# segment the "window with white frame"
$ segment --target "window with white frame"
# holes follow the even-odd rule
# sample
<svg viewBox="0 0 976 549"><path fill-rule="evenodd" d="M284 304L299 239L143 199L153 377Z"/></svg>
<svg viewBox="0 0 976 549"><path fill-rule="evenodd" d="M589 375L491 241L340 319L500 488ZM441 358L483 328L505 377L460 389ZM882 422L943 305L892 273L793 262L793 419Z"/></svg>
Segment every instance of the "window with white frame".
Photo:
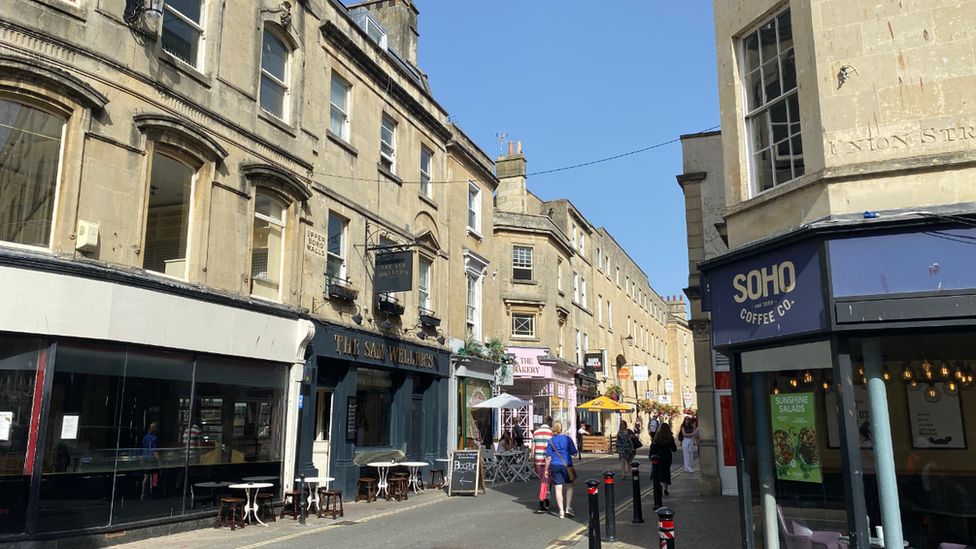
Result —
<svg viewBox="0 0 976 549"><path fill-rule="evenodd" d="M432 279L432 261L424 257L420 257L418 267L418 304L423 313L432 311L431 281Z"/></svg>
<svg viewBox="0 0 976 549"><path fill-rule="evenodd" d="M328 218L327 253L327 266L326 270L327 284L338 283L344 283L347 277L346 268L346 247L348 220L330 210Z"/></svg>
<svg viewBox="0 0 976 549"><path fill-rule="evenodd" d="M563 282L562 278L563 270L563 262L562 258L557 258L557 289L559 292L563 292Z"/></svg>
<svg viewBox="0 0 976 549"><path fill-rule="evenodd" d="M396 174L396 163L397 147L396 134L397 122L390 117L384 114L381 121L380 144L380 164L391 173Z"/></svg>
<svg viewBox="0 0 976 549"><path fill-rule="evenodd" d="M350 138L350 132L351 120L350 116L351 110L350 104L351 86L337 74L333 72L331 81L330 100L330 131L336 136L348 142Z"/></svg>
<svg viewBox="0 0 976 549"><path fill-rule="evenodd" d="M0 96L0 198L0 241L29 246L50 247L55 199L57 193L60 170L65 119L28 105Z"/></svg>
<svg viewBox="0 0 976 549"><path fill-rule="evenodd" d="M481 219L482 215L481 198L481 188L473 182L469 182L468 195L468 213L467 228L476 234L481 234Z"/></svg>
<svg viewBox="0 0 976 549"><path fill-rule="evenodd" d="M609 299L607 302L607 320L608 328L611 332L613 329L613 321L612 304Z"/></svg>
<svg viewBox="0 0 976 549"><path fill-rule="evenodd" d="M618 266L616 269L616 284L619 288L620 286L620 269Z"/></svg>
<svg viewBox="0 0 976 549"><path fill-rule="evenodd" d="M469 251L465 251L465 270L467 285L466 308L466 333L479 342L482 338L482 290L484 278L488 267L487 260Z"/></svg>
<svg viewBox="0 0 976 549"><path fill-rule="evenodd" d="M419 176L420 178L420 187L419 191L421 195L428 198L432 198L432 166L433 152L425 146L421 147Z"/></svg>
<svg viewBox="0 0 976 549"><path fill-rule="evenodd" d="M589 345L588 334L584 333L583 336L583 340L582 349L583 353L586 353L589 348ZM581 365L583 364L582 360L578 363Z"/></svg>
<svg viewBox="0 0 976 549"><path fill-rule="evenodd" d="M535 337L535 314L527 313L512 313L512 337Z"/></svg>
<svg viewBox="0 0 976 549"><path fill-rule="evenodd" d="M631 318L629 315L627 318L627 335L628 337L632 337L632 323Z"/></svg>
<svg viewBox="0 0 976 549"><path fill-rule="evenodd" d="M144 269L183 279L187 276L188 243L194 180L198 167L190 165L182 155L164 153L158 144L151 157L149 189L149 197L146 211L145 242L142 253Z"/></svg>
<svg viewBox="0 0 976 549"><path fill-rule="evenodd" d="M578 240L577 227L574 223L572 226L572 244L574 248L574 249L578 250L579 249Z"/></svg>
<svg viewBox="0 0 976 549"><path fill-rule="evenodd" d="M605 272L608 278L609 278L610 274L611 274L610 263L610 258L609 254L605 256Z"/></svg>
<svg viewBox="0 0 976 549"><path fill-rule="evenodd" d="M580 288L580 303L583 307L587 307L588 302L587 297L587 282L585 277L581 277Z"/></svg>
<svg viewBox="0 0 976 549"><path fill-rule="evenodd" d="M598 304L597 309L598 319L598 323L602 326L603 320L603 300L602 295L598 295Z"/></svg>
<svg viewBox="0 0 976 549"><path fill-rule="evenodd" d="M203 59L204 22L205 2L201 0L170 0L164 3L161 36L160 40L162 49L180 61L198 69L202 69Z"/></svg>
<svg viewBox="0 0 976 549"><path fill-rule="evenodd" d="M289 79L291 52L284 39L279 35L277 31L266 25L263 33L262 48L260 89L259 96L261 109L281 120L287 120L288 116Z"/></svg>
<svg viewBox="0 0 976 549"><path fill-rule="evenodd" d="M512 248L512 265L513 269L512 274L513 280L531 281L533 278L533 247L514 245Z"/></svg>
<svg viewBox="0 0 976 549"><path fill-rule="evenodd" d="M750 154L750 176L753 193L760 193L801 176L805 170L803 155L790 10L786 9L770 19L742 39L742 70L745 89L747 141Z"/></svg>
<svg viewBox="0 0 976 549"><path fill-rule="evenodd" d="M469 273L467 277L466 321L467 329L468 334L473 336L477 322L480 303L478 299L478 277Z"/></svg>
<svg viewBox="0 0 976 549"><path fill-rule="evenodd" d="M283 280L284 256L284 243L287 207L282 201L263 189L258 189L254 196L254 214L251 251L251 294L265 299L280 300L281 285Z"/></svg>
<svg viewBox="0 0 976 549"><path fill-rule="evenodd" d="M602 270L603 268L603 263L602 265L603 260L601 248L598 247L596 251L596 266L598 270Z"/></svg>
<svg viewBox="0 0 976 549"><path fill-rule="evenodd" d="M578 272L573 272L573 295L572 299L574 303L579 303L580 296L579 277Z"/></svg>
<svg viewBox="0 0 976 549"><path fill-rule="evenodd" d="M577 364L582 364L583 359L583 355L582 340L581 331L577 329L575 332L576 336L575 345L576 343L576 360Z"/></svg>
<svg viewBox="0 0 976 549"><path fill-rule="evenodd" d="M585 243L586 233L581 231L580 233L579 242L579 251L580 255L584 257L586 256L585 247Z"/></svg>
<svg viewBox="0 0 976 549"><path fill-rule="evenodd" d="M560 320L558 328L558 335L557 356L563 359L564 353L564 332L566 328L566 323L561 321Z"/></svg>

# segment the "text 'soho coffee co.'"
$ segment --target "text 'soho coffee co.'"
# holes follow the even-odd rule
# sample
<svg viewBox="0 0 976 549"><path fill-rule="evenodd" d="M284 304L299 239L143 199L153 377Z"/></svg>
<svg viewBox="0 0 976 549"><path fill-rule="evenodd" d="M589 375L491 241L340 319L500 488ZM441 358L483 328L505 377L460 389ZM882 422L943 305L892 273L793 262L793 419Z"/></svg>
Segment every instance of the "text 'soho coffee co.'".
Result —
<svg viewBox="0 0 976 549"><path fill-rule="evenodd" d="M825 325L819 246L817 242L807 242L757 255L714 269L708 277L710 303L713 317L721 317L721 321L715 323L715 346L725 346L767 338L798 334L822 330Z"/></svg>

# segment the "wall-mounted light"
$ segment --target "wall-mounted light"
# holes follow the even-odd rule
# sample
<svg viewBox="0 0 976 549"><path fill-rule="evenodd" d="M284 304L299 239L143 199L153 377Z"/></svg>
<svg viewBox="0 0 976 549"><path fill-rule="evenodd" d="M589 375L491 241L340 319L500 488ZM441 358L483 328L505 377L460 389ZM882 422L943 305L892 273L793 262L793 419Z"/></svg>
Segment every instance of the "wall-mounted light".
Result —
<svg viewBox="0 0 976 549"><path fill-rule="evenodd" d="M126 0L125 9L123 15L123 19L127 24L131 25L135 23L142 17L151 20L157 20L161 18L163 13L164 0Z"/></svg>

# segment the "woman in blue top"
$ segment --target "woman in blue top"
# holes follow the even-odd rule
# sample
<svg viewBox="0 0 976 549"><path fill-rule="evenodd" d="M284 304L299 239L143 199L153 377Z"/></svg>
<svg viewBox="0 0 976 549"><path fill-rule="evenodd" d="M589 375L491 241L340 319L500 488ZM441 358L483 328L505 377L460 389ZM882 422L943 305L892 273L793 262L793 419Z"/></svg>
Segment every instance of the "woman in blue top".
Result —
<svg viewBox="0 0 976 549"><path fill-rule="evenodd" d="M563 428L561 422L555 422L552 427L553 435L548 444L546 450L545 470L554 485L555 498L559 511L559 517L563 519L566 515L573 518L574 514L571 506L573 495L573 481L569 476L568 468L572 466L572 456L577 452L575 444L570 436L563 434ZM565 498L564 500L563 486L565 486Z"/></svg>

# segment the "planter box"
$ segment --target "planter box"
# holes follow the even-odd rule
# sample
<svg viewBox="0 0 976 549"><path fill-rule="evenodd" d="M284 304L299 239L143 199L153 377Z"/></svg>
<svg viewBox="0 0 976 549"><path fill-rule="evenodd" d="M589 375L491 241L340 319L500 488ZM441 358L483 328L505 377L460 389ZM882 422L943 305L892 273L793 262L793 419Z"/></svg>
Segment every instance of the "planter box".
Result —
<svg viewBox="0 0 976 549"><path fill-rule="evenodd" d="M427 313L421 313L419 316L420 323L424 326L435 328L441 324L441 319L435 316L431 311Z"/></svg>
<svg viewBox="0 0 976 549"><path fill-rule="evenodd" d="M329 283L327 294L331 298L348 301L354 301L358 296L358 291L350 286L337 282Z"/></svg>
<svg viewBox="0 0 976 549"><path fill-rule="evenodd" d="M405 308L398 301L387 299L380 298L377 305L379 310L388 314L398 316L403 315Z"/></svg>

